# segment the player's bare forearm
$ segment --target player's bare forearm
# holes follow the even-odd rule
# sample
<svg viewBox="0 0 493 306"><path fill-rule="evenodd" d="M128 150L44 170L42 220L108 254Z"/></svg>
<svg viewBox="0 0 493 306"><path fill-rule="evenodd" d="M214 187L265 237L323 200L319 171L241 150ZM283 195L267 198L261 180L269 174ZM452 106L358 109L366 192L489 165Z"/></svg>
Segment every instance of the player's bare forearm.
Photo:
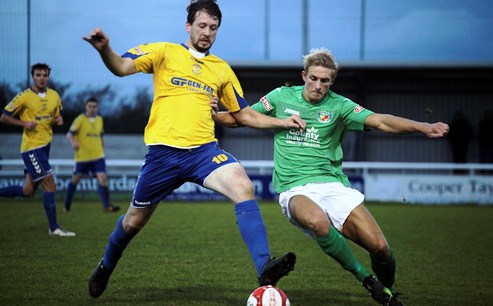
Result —
<svg viewBox="0 0 493 306"><path fill-rule="evenodd" d="M95 28L87 37L83 37L83 39L91 44L99 53L105 66L116 76L124 76L132 74L136 72L135 66L132 60L128 58L124 58L120 57L117 53L113 51L109 43L109 37L99 28Z"/></svg>
<svg viewBox="0 0 493 306"><path fill-rule="evenodd" d="M218 112L213 117L213 119L216 123L226 127L232 128L243 127L230 113L226 112Z"/></svg>
<svg viewBox="0 0 493 306"><path fill-rule="evenodd" d="M440 122L431 124L426 122L420 122L405 118L386 114L371 114L365 122L365 126L373 129L377 129L387 133L399 134L422 133L431 138L444 137L448 132L449 128L447 124Z"/></svg>
<svg viewBox="0 0 493 306"><path fill-rule="evenodd" d="M78 144L75 140L73 136L71 131L69 131L68 133L67 131L66 137L69 142L71 145L74 151L76 151L78 148Z"/></svg>
<svg viewBox="0 0 493 306"><path fill-rule="evenodd" d="M135 66L132 59L127 58L123 58L113 51L109 45L104 52L99 52L105 66L115 75L120 77L125 76L132 74L136 72Z"/></svg>
<svg viewBox="0 0 493 306"><path fill-rule="evenodd" d="M8 115L2 114L0 117L0 122L11 125L22 127L28 130L32 130L36 127L37 123L36 121L24 121Z"/></svg>
<svg viewBox="0 0 493 306"><path fill-rule="evenodd" d="M237 127L246 126L254 128L265 129L275 128L292 129L290 128L298 129L303 131L305 129L306 125L305 121L298 116L294 115L288 118L282 119L270 117L256 111L249 107L244 108L236 113L218 112L218 97L213 97L210 102L211 110L211 114L214 121L219 124L228 127Z"/></svg>
<svg viewBox="0 0 493 306"><path fill-rule="evenodd" d="M305 121L295 114L288 118L282 119L270 117L256 111L249 107L247 107L239 111L232 114L234 117L240 124L254 128L265 129L277 128L288 129L297 129L304 130L306 125Z"/></svg>
<svg viewBox="0 0 493 306"><path fill-rule="evenodd" d="M218 124L225 127L233 128L242 127L238 122L230 113L226 112L219 112L219 100L217 96L215 96L210 99L211 115L212 119Z"/></svg>

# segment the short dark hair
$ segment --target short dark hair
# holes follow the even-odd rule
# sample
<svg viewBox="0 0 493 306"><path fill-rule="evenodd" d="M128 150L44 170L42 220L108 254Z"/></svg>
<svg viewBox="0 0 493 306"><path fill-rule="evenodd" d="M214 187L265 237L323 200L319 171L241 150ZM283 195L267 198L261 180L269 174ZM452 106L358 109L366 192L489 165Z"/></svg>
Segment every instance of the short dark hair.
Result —
<svg viewBox="0 0 493 306"><path fill-rule="evenodd" d="M90 102L94 102L98 104L99 104L99 102L97 98L95 97L91 97L86 100L86 104Z"/></svg>
<svg viewBox="0 0 493 306"><path fill-rule="evenodd" d="M34 76L34 71L37 70L45 70L49 73L47 74L50 75L51 69L49 65L45 63L35 63L31 68L31 76Z"/></svg>
<svg viewBox="0 0 493 306"><path fill-rule="evenodd" d="M216 0L192 0L186 10L188 13L187 18L187 22L192 25L195 20L196 14L200 11L204 11L219 22L218 25L219 27L221 25L222 15L221 11L218 5Z"/></svg>

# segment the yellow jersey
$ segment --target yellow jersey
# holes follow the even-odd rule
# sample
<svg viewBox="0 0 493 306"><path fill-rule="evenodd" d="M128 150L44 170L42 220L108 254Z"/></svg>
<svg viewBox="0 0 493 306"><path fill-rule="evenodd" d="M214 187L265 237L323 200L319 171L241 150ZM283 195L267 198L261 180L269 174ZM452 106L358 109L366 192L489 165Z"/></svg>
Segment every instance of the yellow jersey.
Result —
<svg viewBox="0 0 493 306"><path fill-rule="evenodd" d="M4 109L4 113L11 116L18 116L23 121L34 121L38 123L33 130L24 129L22 139L21 147L20 149L21 153L45 146L51 142L53 133L52 126L55 118L61 115L62 110L62 106L60 97L56 91L49 88L44 94L39 94L31 89L27 89L17 95Z"/></svg>
<svg viewBox="0 0 493 306"><path fill-rule="evenodd" d="M103 139L102 139L104 131L103 128L103 120L101 116L97 115L94 117L89 117L84 114L81 114L75 118L69 130L79 145L79 149L75 152L74 157L76 162L93 161L104 157Z"/></svg>
<svg viewBox="0 0 493 306"><path fill-rule="evenodd" d="M223 60L209 53L205 53L203 57L193 55L186 45L166 42L159 42L134 47L121 56L132 58L135 64L137 71L154 74L154 97L149 119L145 129L144 138L146 145L165 145L180 148L193 148L216 140L214 133L214 122L211 117L210 99L214 96L219 97L221 103L229 112L236 112L249 105L243 97L242 89L236 76L230 66Z"/></svg>

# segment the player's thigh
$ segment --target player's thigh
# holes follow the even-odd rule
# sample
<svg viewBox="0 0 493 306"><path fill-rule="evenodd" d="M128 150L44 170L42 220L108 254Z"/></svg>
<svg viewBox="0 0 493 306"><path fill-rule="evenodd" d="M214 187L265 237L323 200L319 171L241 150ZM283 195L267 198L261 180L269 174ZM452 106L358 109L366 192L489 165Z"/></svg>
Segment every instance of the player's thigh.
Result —
<svg viewBox="0 0 493 306"><path fill-rule="evenodd" d="M106 186L107 184L107 176L105 158L100 158L100 159L93 161L92 164L91 172L95 174L97 178L100 185Z"/></svg>
<svg viewBox="0 0 493 306"><path fill-rule="evenodd" d="M287 205L294 196L302 195L310 199L319 206L323 213L323 218L328 218L328 223L339 231L342 231L343 225L353 209L359 205L363 201L364 197L359 191L345 186L339 182L327 182L323 183L310 183L302 186L298 186L284 192L279 195L279 201L286 215ZM320 233L323 235L325 230ZM318 217L322 218L322 214Z"/></svg>
<svg viewBox="0 0 493 306"><path fill-rule="evenodd" d="M179 164L166 161L147 159L142 167L134 190L131 205L135 208L143 208L149 206L157 205L160 201L164 199L176 189L184 183L180 176L181 169Z"/></svg>
<svg viewBox="0 0 493 306"><path fill-rule="evenodd" d="M50 144L36 149L20 153L24 163L24 171L29 173L31 182L38 182L42 181L46 177L51 175L52 169L48 159L49 159Z"/></svg>
<svg viewBox="0 0 493 306"><path fill-rule="evenodd" d="M329 231L331 224L329 219L325 213L322 209L318 204L308 197L304 195L296 195L291 198L288 205L289 215L291 219L303 228L308 229L312 231L318 236L326 235Z"/></svg>
<svg viewBox="0 0 493 306"><path fill-rule="evenodd" d="M76 162L73 173L74 176L79 176L81 177L90 173L90 162Z"/></svg>
<svg viewBox="0 0 493 306"><path fill-rule="evenodd" d="M388 244L380 227L372 215L363 203L353 209L343 226L342 233L344 236L367 250L371 253L376 253L388 249Z"/></svg>
<svg viewBox="0 0 493 306"><path fill-rule="evenodd" d="M229 198L236 203L252 199L254 198L253 185L242 165L238 163L231 163L220 167L211 173L204 182L204 187L220 193Z"/></svg>
<svg viewBox="0 0 493 306"><path fill-rule="evenodd" d="M39 187L40 181L35 182L33 181L29 172L26 172L25 174L25 178L23 188L23 192L24 196L30 197L34 195L38 187Z"/></svg>

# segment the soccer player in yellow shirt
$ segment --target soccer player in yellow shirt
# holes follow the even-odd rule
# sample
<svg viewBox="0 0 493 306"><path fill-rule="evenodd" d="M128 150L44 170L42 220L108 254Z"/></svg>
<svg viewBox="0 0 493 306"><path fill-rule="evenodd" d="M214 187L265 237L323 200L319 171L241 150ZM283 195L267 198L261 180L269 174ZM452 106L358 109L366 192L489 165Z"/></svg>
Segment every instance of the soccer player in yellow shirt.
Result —
<svg viewBox="0 0 493 306"><path fill-rule="evenodd" d="M74 194L77 186L83 175L87 175L91 174L96 176L98 183L98 192L102 202L104 211L109 212L116 212L121 208L110 204L106 168L103 136L104 132L103 125L103 118L98 114L99 102L95 97L90 97L85 104L85 112L75 118L67 134L67 138L75 152L74 156L76 164L72 177L67 189L64 206L66 212L70 211Z"/></svg>
<svg viewBox="0 0 493 306"><path fill-rule="evenodd" d="M23 127L22 141L20 150L25 167L25 181L23 186L9 186L0 189L0 197L32 197L41 183L43 190L43 204L49 225L49 234L53 236L72 237L76 234L65 230L58 225L55 201L55 191L56 187L49 161L50 146L52 138L52 125L56 124L60 126L63 124L61 99L56 91L47 87L51 70L47 64L39 63L32 66L31 71L33 86L18 94L4 109L0 118L0 122Z"/></svg>
<svg viewBox="0 0 493 306"><path fill-rule="evenodd" d="M125 76L140 72L154 74L154 99L144 137L148 150L127 213L121 217L109 239L105 253L89 280L89 294L96 299L104 292L111 274L131 239L144 227L160 202L185 182L192 182L225 195L234 202L239 231L249 250L256 269L260 285L275 285L279 279L293 270L296 258L292 252L271 260L266 231L254 193L252 183L240 163L230 154L220 148L214 134L214 123L211 116L210 98L218 95L223 105L242 125L260 128L304 129L304 121L295 115L284 119L270 118L251 109L244 98L241 86L230 66L224 61L209 52L220 26L222 15L217 3L212 0L193 0L187 8L186 30L189 35L186 43L178 44L166 42L146 44L134 47L122 56L114 52L110 46L108 36L99 28L94 29L85 39L97 50L107 68L116 76Z"/></svg>

